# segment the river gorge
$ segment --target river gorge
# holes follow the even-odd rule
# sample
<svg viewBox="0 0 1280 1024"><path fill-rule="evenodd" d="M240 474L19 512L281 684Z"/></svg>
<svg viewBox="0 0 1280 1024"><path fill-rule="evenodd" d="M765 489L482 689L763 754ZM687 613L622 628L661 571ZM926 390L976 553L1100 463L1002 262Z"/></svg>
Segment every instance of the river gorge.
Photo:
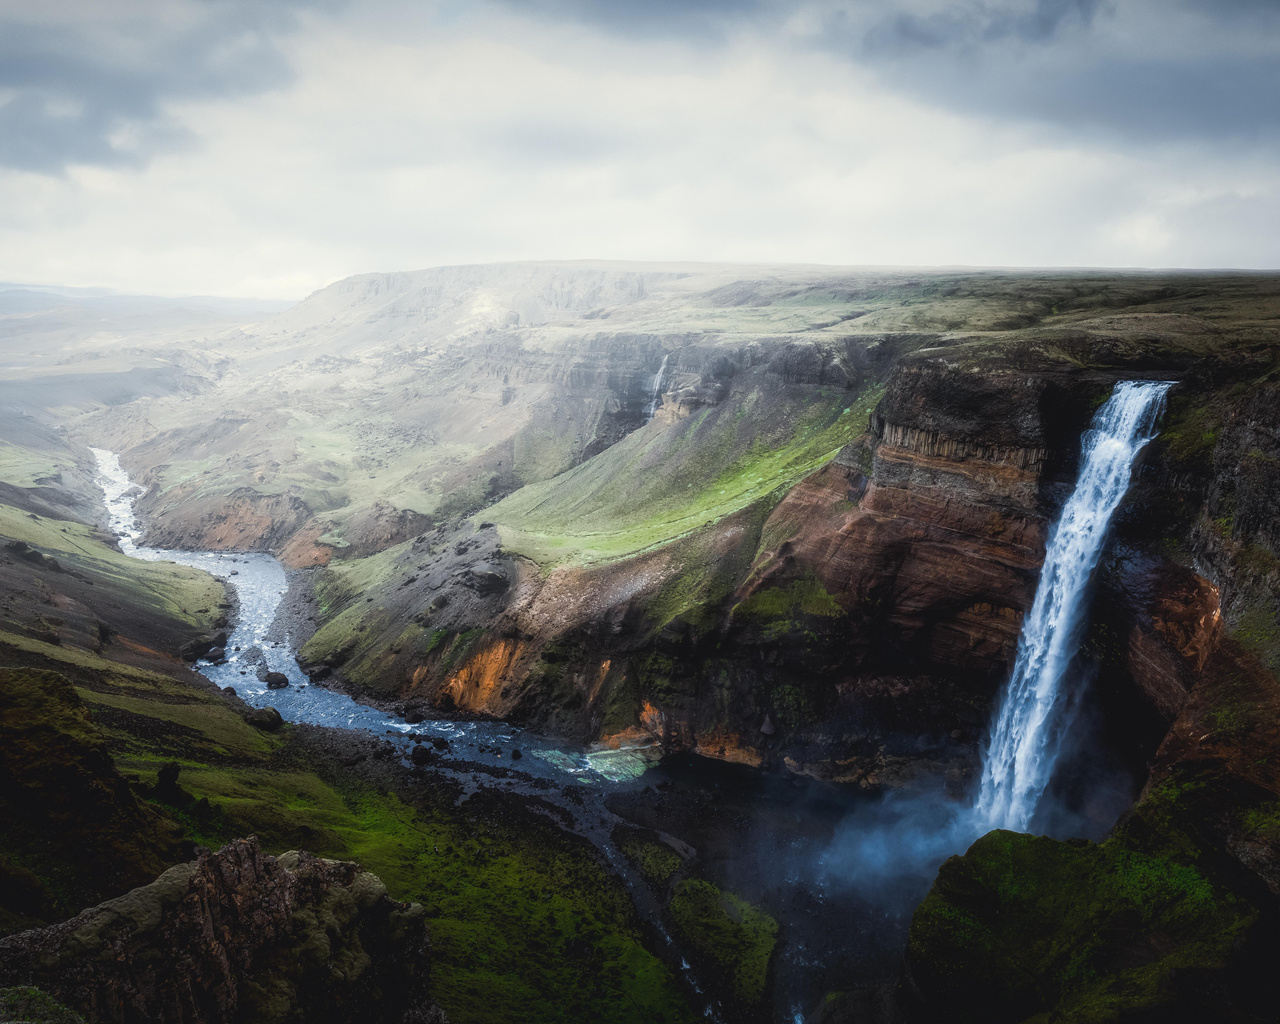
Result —
<svg viewBox="0 0 1280 1024"><path fill-rule="evenodd" d="M183 332L116 349L89 338L46 351L33 341L20 381L0 381L6 444L0 450L0 689L5 711L0 983L37 985L91 1020L320 1018L386 1020L928 1024L937 1021L1265 1020L1280 877L1274 831L1277 639L1275 281L1265 276L943 273L516 264L349 278L258 324L244 323L192 349Z"/></svg>

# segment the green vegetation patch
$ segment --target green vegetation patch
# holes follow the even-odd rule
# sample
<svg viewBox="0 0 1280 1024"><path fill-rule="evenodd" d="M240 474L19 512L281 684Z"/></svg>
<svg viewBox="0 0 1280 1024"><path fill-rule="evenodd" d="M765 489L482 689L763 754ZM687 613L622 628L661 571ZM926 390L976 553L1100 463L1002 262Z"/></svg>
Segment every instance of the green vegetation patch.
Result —
<svg viewBox="0 0 1280 1024"><path fill-rule="evenodd" d="M0 480L17 487L26 488L36 487L47 478L55 476L65 466L49 453L16 445L0 439Z"/></svg>
<svg viewBox="0 0 1280 1024"><path fill-rule="evenodd" d="M665 892L671 881L684 865L684 859L669 846L647 830L618 825L613 834L614 841L630 861L635 865L647 882L660 891Z"/></svg>
<svg viewBox="0 0 1280 1024"><path fill-rule="evenodd" d="M547 566L559 563L590 564L629 556L686 535L768 497L774 505L795 482L828 460L865 429L869 412L880 398L881 388L868 388L851 400L848 393L834 388L812 388L763 393L743 384L723 404L668 425L655 421L591 459L553 478L521 489L490 508L485 516L499 525L505 547Z"/></svg>
<svg viewBox="0 0 1280 1024"><path fill-rule="evenodd" d="M1171 1011L1179 999L1176 978L1226 968L1240 942L1257 921L1257 910L1210 880L1198 867L1175 856L1155 856L1133 849L1121 835L1098 845L995 831L978 840L963 857L949 859L912 921L908 954L915 975L936 1003L956 1012L958 1021L1020 1020L1052 1007L1074 1021L1105 1021L1140 1010L1149 1014Z"/></svg>
<svg viewBox="0 0 1280 1024"><path fill-rule="evenodd" d="M49 830L29 829L8 803L0 829L0 882L22 881L29 867L45 868L32 882L31 903L56 897L61 916L148 880L181 858L177 836L214 848L232 838L255 833L272 854L302 847L322 856L356 860L381 878L394 898L422 902L431 920L433 992L455 1024L541 1021L691 1024L696 1016L671 969L646 948L644 933L622 882L608 874L589 845L501 798L477 793L460 805L450 784L427 779L398 791L399 770L389 763L370 772L349 765L380 760L367 739L353 756L306 744L305 734L289 726L274 734L251 729L222 697L143 670L120 667L91 653L14 638L11 654L61 665L66 675L26 668L0 671L6 751L30 767L32 786L43 779L48 792L32 790L31 813L40 816L87 780L89 804L79 797L65 817L84 826L65 837L93 863L131 864L134 873L113 875L95 892L74 884L88 869L69 852L50 869ZM178 764L176 786L164 787L161 770ZM0 916L0 926L28 926L31 918ZM113 825L109 810L121 802L128 812Z"/></svg>
<svg viewBox="0 0 1280 1024"><path fill-rule="evenodd" d="M147 611L199 627L207 627L215 615L211 612L225 596L223 586L207 572L169 562L145 562L128 556L108 545L94 528L82 524L33 515L7 505L0 505L0 537L25 543L54 559L65 569L81 571L92 576L99 585L107 585L126 593L130 602L140 611Z"/></svg>
<svg viewBox="0 0 1280 1024"><path fill-rule="evenodd" d="M731 995L741 1005L754 1008L763 998L766 988L770 963L776 943L778 926L772 917L733 894L724 892L712 883L697 879L686 879L678 884L669 906L670 915L681 937L723 976L729 979Z"/></svg>
<svg viewBox="0 0 1280 1024"><path fill-rule="evenodd" d="M785 588L773 587L760 589L734 608L734 617L767 621L791 618L797 614L825 617L837 617L846 613L836 598L827 591L820 581L814 579L796 580Z"/></svg>
<svg viewBox="0 0 1280 1024"><path fill-rule="evenodd" d="M25 986L0 989L0 1021L22 1022L22 1024L84 1024L83 1018L37 988Z"/></svg>

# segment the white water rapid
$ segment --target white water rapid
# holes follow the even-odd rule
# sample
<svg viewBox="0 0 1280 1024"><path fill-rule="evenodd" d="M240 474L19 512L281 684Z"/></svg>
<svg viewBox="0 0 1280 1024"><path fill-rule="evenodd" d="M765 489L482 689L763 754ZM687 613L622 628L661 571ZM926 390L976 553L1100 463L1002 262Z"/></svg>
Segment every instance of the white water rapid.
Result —
<svg viewBox="0 0 1280 1024"><path fill-rule="evenodd" d="M669 357L669 352L663 356L658 372L654 376L651 386L650 400L646 408L646 422L650 421L656 413L661 396L661 392Z"/></svg>
<svg viewBox="0 0 1280 1024"><path fill-rule="evenodd" d="M1097 414L1082 443L1081 467L1077 484L1052 532L1033 605L1023 625L1015 665L993 726L974 812L982 829L1003 828L1026 832L1051 779L1073 715L1073 695L1065 684L1068 668L1077 651L1090 581L1101 553L1110 520L1129 485L1133 461L1154 434L1170 382L1120 382Z"/></svg>

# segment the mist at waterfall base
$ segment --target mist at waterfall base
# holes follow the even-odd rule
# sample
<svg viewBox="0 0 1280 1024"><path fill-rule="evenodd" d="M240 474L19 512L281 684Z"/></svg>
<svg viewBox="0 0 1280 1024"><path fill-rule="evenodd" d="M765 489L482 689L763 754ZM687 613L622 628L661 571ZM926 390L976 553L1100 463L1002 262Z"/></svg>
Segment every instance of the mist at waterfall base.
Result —
<svg viewBox="0 0 1280 1024"><path fill-rule="evenodd" d="M1133 799L1138 782L1106 740L1106 724L1095 687L1096 667L1080 648L1088 623L1093 579L1113 513L1127 491L1134 460L1155 434L1169 382L1120 382L1083 437L1078 481L1051 533L1037 594L1024 622L1015 665L992 720L978 791L961 798L945 790L942 780L892 792L861 805L838 826L830 844L816 856L815 870L825 886L852 888L887 915L900 917L904 930L912 910L928 890L942 862L994 828L1006 828L1063 838L1101 839Z"/></svg>

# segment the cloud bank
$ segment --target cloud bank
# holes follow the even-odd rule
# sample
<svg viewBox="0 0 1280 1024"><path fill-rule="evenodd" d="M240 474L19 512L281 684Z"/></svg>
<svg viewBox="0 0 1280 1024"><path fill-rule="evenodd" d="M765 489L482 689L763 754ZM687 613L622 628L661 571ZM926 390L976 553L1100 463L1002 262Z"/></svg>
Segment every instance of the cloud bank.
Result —
<svg viewBox="0 0 1280 1024"><path fill-rule="evenodd" d="M601 2L562 0L409 3L401 0L53 0L37 6L0 0L0 279L153 291L293 297L351 272L518 258L610 258L929 264L1277 267L1280 254L1280 7L1266 0L811 0L799 4L760 0Z"/></svg>

